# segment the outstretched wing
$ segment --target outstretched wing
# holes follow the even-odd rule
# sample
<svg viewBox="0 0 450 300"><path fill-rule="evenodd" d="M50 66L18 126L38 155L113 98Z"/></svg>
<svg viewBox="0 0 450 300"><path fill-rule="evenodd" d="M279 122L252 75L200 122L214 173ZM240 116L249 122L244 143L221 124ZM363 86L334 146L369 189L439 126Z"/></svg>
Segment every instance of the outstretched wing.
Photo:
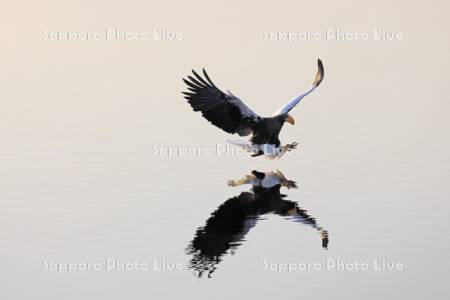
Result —
<svg viewBox="0 0 450 300"><path fill-rule="evenodd" d="M275 211L276 214L286 217L292 221L302 223L310 226L319 232L321 237L322 243L322 247L327 250L329 241L328 232L318 225L316 219L309 215L307 211L298 206L298 204L292 201L288 200L280 199L279 205Z"/></svg>
<svg viewBox="0 0 450 300"><path fill-rule="evenodd" d="M219 206L217 210L212 213L205 226L198 229L194 238L185 251L193 256L188 265L200 278L205 271L209 276L215 271L223 256L229 251L235 251L244 239L249 230L255 226L258 220L258 212L255 200L254 194L249 192L242 192L240 195L229 199Z"/></svg>
<svg viewBox="0 0 450 300"><path fill-rule="evenodd" d="M184 96L188 101L192 107L194 111L200 111L205 118L214 125L229 133L237 133L242 136L248 135L252 132L252 128L256 122L260 119L260 116L247 107L241 100L229 92L225 93L215 86L204 69L203 71L205 79L200 76L193 70L192 71L195 77L190 76L183 80L188 87L189 92L183 92Z"/></svg>
<svg viewBox="0 0 450 300"><path fill-rule="evenodd" d="M274 116L287 113L291 110L306 96L316 89L322 81L324 76L324 70L322 62L319 58L318 61L318 70L316 74L316 76L312 84L308 89L308 90L290 100L287 104L279 108L273 115Z"/></svg>

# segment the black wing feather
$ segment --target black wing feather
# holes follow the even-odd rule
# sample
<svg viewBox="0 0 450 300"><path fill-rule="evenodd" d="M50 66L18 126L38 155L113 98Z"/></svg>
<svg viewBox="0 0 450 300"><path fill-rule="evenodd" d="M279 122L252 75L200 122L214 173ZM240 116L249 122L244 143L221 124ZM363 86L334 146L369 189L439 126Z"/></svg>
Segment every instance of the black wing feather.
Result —
<svg viewBox="0 0 450 300"><path fill-rule="evenodd" d="M195 77L189 76L183 80L188 87L189 92L183 92L184 97L187 99L194 111L200 111L205 118L214 125L229 133L237 133L241 135L247 135L251 133L253 128L260 117L252 111L238 98L234 96L223 92L218 88L214 84L209 77L204 69L202 70L206 80L193 70L192 71Z"/></svg>
<svg viewBox="0 0 450 300"><path fill-rule="evenodd" d="M186 250L188 254L193 256L189 263L189 267L193 270L199 278L206 272L209 277L215 271L223 256L230 248L235 249L240 245L245 236L246 230L246 220L256 220L248 223L256 224L257 211L256 207L254 194L249 192L242 192L240 195L229 199L219 206L217 210L212 213L205 226L198 229L194 238L189 245Z"/></svg>

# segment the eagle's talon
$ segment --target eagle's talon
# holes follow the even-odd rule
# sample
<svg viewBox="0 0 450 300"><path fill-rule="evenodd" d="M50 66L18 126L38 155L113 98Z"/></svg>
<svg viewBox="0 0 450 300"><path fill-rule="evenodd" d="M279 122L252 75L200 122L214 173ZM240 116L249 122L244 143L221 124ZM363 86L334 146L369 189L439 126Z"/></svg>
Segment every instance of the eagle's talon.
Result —
<svg viewBox="0 0 450 300"><path fill-rule="evenodd" d="M287 151L289 151L293 150L297 148L298 144L297 142L292 142L294 143L288 144L286 146Z"/></svg>
<svg viewBox="0 0 450 300"><path fill-rule="evenodd" d="M298 187L296 182L294 181L288 180L287 184L287 188L290 189L297 189L297 187Z"/></svg>
<svg viewBox="0 0 450 300"><path fill-rule="evenodd" d="M236 185L235 181L233 180L229 180L227 183L228 186L235 187Z"/></svg>

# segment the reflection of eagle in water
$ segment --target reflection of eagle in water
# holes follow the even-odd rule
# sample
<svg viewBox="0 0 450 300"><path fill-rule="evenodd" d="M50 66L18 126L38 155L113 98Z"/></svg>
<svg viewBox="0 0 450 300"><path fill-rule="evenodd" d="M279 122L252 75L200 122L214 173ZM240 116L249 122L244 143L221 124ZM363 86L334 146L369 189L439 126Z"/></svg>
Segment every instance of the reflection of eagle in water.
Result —
<svg viewBox="0 0 450 300"><path fill-rule="evenodd" d="M294 119L287 113L299 103L301 99L313 91L323 81L324 71L320 58L318 62L318 70L315 78L312 84L306 91L295 97L285 105L281 107L270 117L261 117L248 107L237 97L230 92L224 93L213 83L204 69L203 70L204 79L194 71L192 71L195 77L187 76L188 80L183 79L187 86L189 92L183 92L194 111L200 111L205 118L214 125L229 133L236 133L242 136L253 135L250 140L251 144L238 142L233 143L243 147L253 153L252 157L264 154L270 157L280 157L287 151L294 149L297 145L297 143L288 144L282 147L279 138L279 134L285 122L294 124Z"/></svg>
<svg viewBox="0 0 450 300"><path fill-rule="evenodd" d="M205 226L198 229L195 237L187 249L187 253L194 256L190 261L190 266L200 278L206 272L209 278L215 270L218 263L222 260L222 256L229 250L233 252L244 240L245 235L255 226L261 215L272 213L288 218L293 221L302 223L311 226L321 234L323 249L328 247L328 233L317 224L314 218L308 215L306 211L297 206L295 202L283 199L286 195L281 194L279 189L283 186L289 189L298 187L294 181L287 180L280 171L264 173L252 170L252 174L238 180L232 180L227 183L231 186L235 186L243 184L253 184L252 192L243 192L239 195L229 199L219 206L217 210L212 213Z"/></svg>

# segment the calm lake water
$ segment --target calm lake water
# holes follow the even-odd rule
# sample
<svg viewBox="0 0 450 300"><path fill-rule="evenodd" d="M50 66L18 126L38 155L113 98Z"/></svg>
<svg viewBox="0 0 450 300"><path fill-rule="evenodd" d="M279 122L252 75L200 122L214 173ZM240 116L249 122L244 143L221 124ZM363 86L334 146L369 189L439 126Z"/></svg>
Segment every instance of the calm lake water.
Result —
<svg viewBox="0 0 450 300"><path fill-rule="evenodd" d="M22 147L21 153L10 153L2 170L3 234L4 270L7 294L26 297L51 292L56 299L75 289L77 297L95 298L106 294L108 298L139 297L143 296L167 298L182 296L225 299L236 295L266 299L283 295L307 296L313 294L320 298L352 294L354 298L408 295L416 300L433 290L436 295L445 295L449 263L446 255L449 245L446 233L449 229L446 179L449 171L445 162L430 153L423 153L422 160L414 160L415 155L402 154L415 149L399 149L399 143L386 149L367 147L370 138L363 135L341 143L324 132L322 142L306 133L302 140L304 146L278 161L224 155L170 157L158 154L142 129L142 135L133 137L97 134L88 130L69 137L55 134L61 129L56 126L44 132L35 127L36 140L45 141ZM269 171L277 168L298 184L298 189L254 192L250 184L232 188L225 183L229 180L241 178L255 169ZM207 139L198 133L190 135L201 144ZM30 284L32 289L19 288L18 282ZM205 125L213 140L217 131ZM200 147L215 149L215 145L204 144ZM420 288L411 288L420 281ZM187 142L185 147L195 147Z"/></svg>

